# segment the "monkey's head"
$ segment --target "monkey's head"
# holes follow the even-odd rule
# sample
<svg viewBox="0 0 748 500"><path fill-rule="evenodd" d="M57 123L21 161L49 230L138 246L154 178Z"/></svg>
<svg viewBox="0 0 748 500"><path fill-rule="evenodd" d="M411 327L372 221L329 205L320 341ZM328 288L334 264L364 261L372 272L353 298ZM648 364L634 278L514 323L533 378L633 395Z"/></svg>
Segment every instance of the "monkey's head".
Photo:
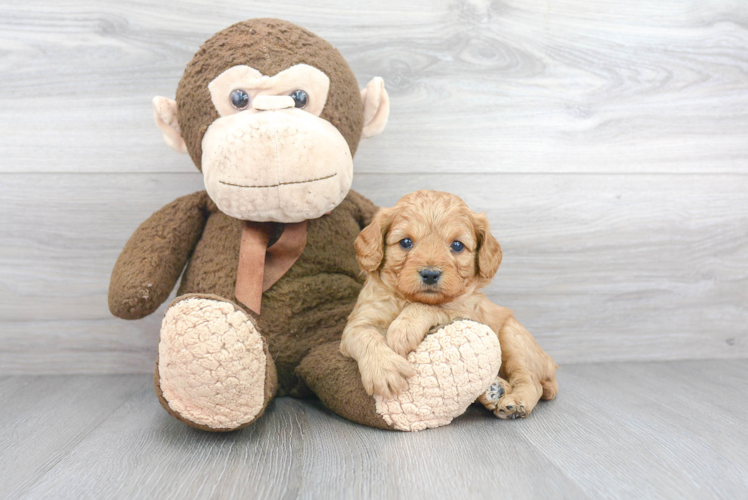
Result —
<svg viewBox="0 0 748 500"><path fill-rule="evenodd" d="M336 207L346 197L351 185L353 168L352 159L361 138L379 134L385 127L389 112L389 100L381 78L374 78L361 92L351 70L341 54L327 42L308 31L288 22L274 19L255 19L236 24L214 35L200 48L186 68L177 90L176 101L162 97L153 98L154 116L167 144L179 152L188 153L203 174L207 192L222 212L239 219L290 223L317 218Z"/></svg>

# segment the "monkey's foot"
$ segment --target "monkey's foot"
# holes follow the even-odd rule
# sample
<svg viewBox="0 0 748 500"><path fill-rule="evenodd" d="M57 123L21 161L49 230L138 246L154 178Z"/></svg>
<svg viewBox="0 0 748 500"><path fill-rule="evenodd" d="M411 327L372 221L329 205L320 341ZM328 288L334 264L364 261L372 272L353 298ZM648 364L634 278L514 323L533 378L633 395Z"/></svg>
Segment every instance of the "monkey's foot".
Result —
<svg viewBox="0 0 748 500"><path fill-rule="evenodd" d="M392 399L384 399L380 396L375 396L377 413L397 430L414 431L446 425L461 414L487 390L498 372L501 364L501 352L497 335L488 326L469 320L459 320L439 328L435 333L429 334L407 358L417 373L408 379L409 388Z"/></svg>
<svg viewBox="0 0 748 500"><path fill-rule="evenodd" d="M267 345L251 318L237 306L216 296L186 295L175 300L166 312L162 325L159 347L159 356L154 377L156 391L162 405L172 415L190 426L209 431L231 431L250 424L260 417L278 387L274 362L268 352Z"/></svg>

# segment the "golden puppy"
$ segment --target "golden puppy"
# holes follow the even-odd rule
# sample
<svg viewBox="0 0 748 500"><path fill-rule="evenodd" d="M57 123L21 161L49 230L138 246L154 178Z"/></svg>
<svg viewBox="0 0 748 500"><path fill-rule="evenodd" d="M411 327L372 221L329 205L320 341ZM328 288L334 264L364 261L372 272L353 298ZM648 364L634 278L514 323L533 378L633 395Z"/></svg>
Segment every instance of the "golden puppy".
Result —
<svg viewBox="0 0 748 500"><path fill-rule="evenodd" d="M457 195L424 190L404 196L393 208L382 208L355 241L359 265L368 276L342 337L341 352L357 361L366 392L389 398L407 388L407 378L414 373L405 356L416 348L432 327L449 323L459 318L484 323L497 332L502 350L502 364L499 376L488 392L479 399L500 418L522 418L530 414L540 398L553 399L557 392L554 360L541 349L532 336L513 316L510 310L494 304L480 291L497 272L502 256L499 244L491 234L486 216L474 213Z"/></svg>

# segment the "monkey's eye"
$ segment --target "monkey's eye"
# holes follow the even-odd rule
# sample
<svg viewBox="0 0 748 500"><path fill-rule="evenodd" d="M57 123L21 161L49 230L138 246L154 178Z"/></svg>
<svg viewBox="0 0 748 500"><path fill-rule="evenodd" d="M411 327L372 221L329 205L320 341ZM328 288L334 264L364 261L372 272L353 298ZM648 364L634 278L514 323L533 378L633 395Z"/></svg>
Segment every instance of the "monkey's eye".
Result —
<svg viewBox="0 0 748 500"><path fill-rule="evenodd" d="M464 245L461 241L455 240L451 245L451 249L456 253L458 253L464 250Z"/></svg>
<svg viewBox="0 0 748 500"><path fill-rule="evenodd" d="M399 241L399 246L400 244L401 248L406 249L406 250L412 248L413 244L412 240L409 238L405 238Z"/></svg>
<svg viewBox="0 0 748 500"><path fill-rule="evenodd" d="M231 92L230 97L231 102L232 106L238 110L244 110L248 108L250 101L250 97L246 91L240 89L236 89Z"/></svg>
<svg viewBox="0 0 748 500"><path fill-rule="evenodd" d="M295 108L303 108L307 105L308 101L308 94L303 90L298 90L294 91L291 95L295 103Z"/></svg>

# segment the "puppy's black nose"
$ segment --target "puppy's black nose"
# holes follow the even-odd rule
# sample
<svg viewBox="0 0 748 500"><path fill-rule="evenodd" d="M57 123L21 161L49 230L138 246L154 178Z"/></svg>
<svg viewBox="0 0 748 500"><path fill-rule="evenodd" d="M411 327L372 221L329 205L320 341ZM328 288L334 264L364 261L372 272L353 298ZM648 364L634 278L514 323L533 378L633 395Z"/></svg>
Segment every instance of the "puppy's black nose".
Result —
<svg viewBox="0 0 748 500"><path fill-rule="evenodd" d="M422 278L423 282L428 285L432 285L438 282L441 275L441 271L433 268L428 268L421 270L419 274Z"/></svg>

